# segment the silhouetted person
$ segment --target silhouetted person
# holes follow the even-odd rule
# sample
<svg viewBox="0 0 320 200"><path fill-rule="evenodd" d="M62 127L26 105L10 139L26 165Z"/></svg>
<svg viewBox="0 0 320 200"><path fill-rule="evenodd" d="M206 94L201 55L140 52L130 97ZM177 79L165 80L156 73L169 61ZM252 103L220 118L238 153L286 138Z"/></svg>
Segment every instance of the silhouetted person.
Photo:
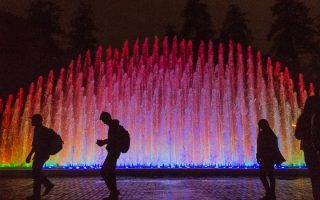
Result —
<svg viewBox="0 0 320 200"><path fill-rule="evenodd" d="M54 184L50 182L47 178L42 172L42 168L45 162L49 159L50 155L48 148L49 141L48 137L49 138L48 134L50 129L49 129L42 124L43 119L41 115L37 114L36 114L31 117L32 122L32 126L34 126L34 135L32 144L32 148L29 154L26 159L26 162L29 163L31 159L33 154L34 154L33 159L32 169L33 187L33 195L26 198L29 199L41 199L40 192L41 194L41 185L42 183L45 187L45 191L42 195L47 195L52 189L54 186Z"/></svg>
<svg viewBox="0 0 320 200"><path fill-rule="evenodd" d="M309 173L311 180L312 186L313 196L315 200L320 200L320 153L319 155L320 147L320 100L320 96L312 96L307 99L305 103L304 109L302 113L297 122L296 130L295 135L297 139L301 140L301 148L304 152L305 161L307 168L308 166Z"/></svg>
<svg viewBox="0 0 320 200"><path fill-rule="evenodd" d="M110 200L114 200L118 199L118 196L120 193L117 188L116 179L116 164L121 152L121 148L118 144L119 138L119 121L117 120L113 120L108 112L102 112L100 116L100 120L105 124L109 126L108 134L108 138L104 140L97 140L96 144L100 146L107 144L106 148L108 152L107 156L104 162L100 171L100 173L106 184L110 192L110 196L103 199Z"/></svg>
<svg viewBox="0 0 320 200"><path fill-rule="evenodd" d="M259 132L257 140L257 151L256 158L257 156L257 161L260 165L259 175L264 187L266 191L266 195L262 198L263 200L268 199L276 199L275 192L275 187L274 166L276 164L280 164L285 161L285 160L279 150L278 145L277 138L275 134L270 127L268 121L264 119L260 119L258 123L259 128ZM270 179L268 183L267 177Z"/></svg>

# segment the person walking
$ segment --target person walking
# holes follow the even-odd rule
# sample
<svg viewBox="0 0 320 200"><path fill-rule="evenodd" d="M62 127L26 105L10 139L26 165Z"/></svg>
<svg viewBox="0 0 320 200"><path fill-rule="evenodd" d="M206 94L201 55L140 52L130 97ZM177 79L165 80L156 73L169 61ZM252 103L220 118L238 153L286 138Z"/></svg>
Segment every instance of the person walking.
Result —
<svg viewBox="0 0 320 200"><path fill-rule="evenodd" d="M296 128L295 133L296 138L301 141L301 148L304 153L305 162L308 169L311 181L312 189L314 200L320 200L320 96L312 96L307 98L303 111L301 115L298 119Z"/></svg>
<svg viewBox="0 0 320 200"><path fill-rule="evenodd" d="M285 161L285 160L280 151L278 147L278 143L277 138L266 119L262 119L258 121L259 131L257 141L257 152L256 157L259 164L259 176L262 183L265 189L266 195L260 200L272 200L276 199L275 190L276 183L274 175L274 165L276 164L278 165ZM270 179L268 183L267 177Z"/></svg>
<svg viewBox="0 0 320 200"><path fill-rule="evenodd" d="M117 120L112 119L110 114L107 112L102 112L100 116L100 120L105 124L109 126L108 134L108 138L104 140L97 140L96 144L99 146L103 146L103 145L107 144L106 148L108 152L107 156L104 162L100 171L100 173L106 184L110 192L110 196L103 199L107 200L117 200L120 193L118 189L117 190L116 177L116 172L115 170L117 161L121 153L121 147L119 141L121 140L120 135L120 128L123 127L119 125L119 121Z"/></svg>
<svg viewBox="0 0 320 200"><path fill-rule="evenodd" d="M34 129L34 133L32 145L32 148L26 159L26 163L30 163L31 158L33 157L32 169L33 187L33 195L26 198L29 200L36 200L41 199L41 184L45 185L45 190L42 196L46 195L53 189L54 185L42 172L43 166L50 156L50 153L48 148L50 136L49 136L51 129L49 129L42 124L43 120L42 116L40 114L36 114L31 117L32 124L35 128Z"/></svg>

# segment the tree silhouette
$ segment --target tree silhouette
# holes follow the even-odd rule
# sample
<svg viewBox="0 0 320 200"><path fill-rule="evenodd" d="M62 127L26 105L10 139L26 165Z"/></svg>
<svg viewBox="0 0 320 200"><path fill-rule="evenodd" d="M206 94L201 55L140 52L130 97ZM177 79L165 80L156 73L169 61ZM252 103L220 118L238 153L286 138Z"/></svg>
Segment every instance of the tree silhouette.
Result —
<svg viewBox="0 0 320 200"><path fill-rule="evenodd" d="M170 25L169 24L166 28L165 32L165 36L167 36L170 43L176 35L178 38L179 34L178 36L179 33L176 31L174 26Z"/></svg>
<svg viewBox="0 0 320 200"><path fill-rule="evenodd" d="M310 59L303 59L315 53L317 48L314 38L316 33L315 29L313 27L313 19L308 16L309 12L309 8L302 2L295 0L277 0L275 4L272 7L273 14L276 18L271 27L270 31L267 36L267 40L273 40L273 45L270 52L273 56L292 69L294 73L302 72L306 72L310 70L305 67L300 66L308 66L308 63L305 63L305 61Z"/></svg>
<svg viewBox="0 0 320 200"><path fill-rule="evenodd" d="M194 49L197 49L199 44L201 40L206 41L211 40L209 39L214 40L214 36L215 32L212 25L211 17L207 11L206 12L207 6L207 5L203 3L198 0L188 0L186 5L182 12L181 16L184 18L184 22L182 28L180 32L180 36L186 39L188 39L193 40L194 44L193 45Z"/></svg>
<svg viewBox="0 0 320 200"><path fill-rule="evenodd" d="M309 69L308 72L307 76L311 79L309 80L315 83L319 91L320 89L320 14L317 18L316 16L317 24L317 39L316 44L317 48L315 52L312 56L312 61L309 66L308 69Z"/></svg>
<svg viewBox="0 0 320 200"><path fill-rule="evenodd" d="M305 72L304 72L306 76L306 80L314 82L318 92L320 89L320 53L317 54L313 54L311 60L311 61Z"/></svg>
<svg viewBox="0 0 320 200"><path fill-rule="evenodd" d="M88 4L82 1L79 6L78 10L75 13L75 17L72 19L71 24L71 30L69 34L68 34L70 49L69 49L71 54L76 54L80 52L84 52L89 49L91 50L95 49L98 43L96 38L94 34L97 30L96 26L92 18L93 14L92 7Z"/></svg>
<svg viewBox="0 0 320 200"><path fill-rule="evenodd" d="M53 68L58 69L67 60L60 42L63 38L63 31L59 25L60 8L54 3L47 1L33 1L28 9L26 18L19 17L9 13L4 12L0 12L0 53L0 61L1 65L0 69L0 96L4 99L9 92L15 94L20 86L28 89L30 81L36 81L36 78L40 75L45 75Z"/></svg>
<svg viewBox="0 0 320 200"><path fill-rule="evenodd" d="M242 12L240 8L237 4L231 4L229 7L221 30L220 39L224 44L228 44L228 42L231 38L234 42L240 42L243 46L247 46L251 44L253 38L252 35L251 31L248 27L247 24L248 20L246 18L246 13Z"/></svg>
<svg viewBox="0 0 320 200"><path fill-rule="evenodd" d="M27 22L32 29L33 34L33 38L30 38L33 43L31 51L33 51L34 57L32 59L34 63L38 68L34 70L40 71L40 75L41 74L48 71L47 67L58 67L63 63L65 54L64 49L61 44L64 37L64 33L62 29L59 24L59 21L61 10L59 6L52 2L48 1L38 0L40 1L33 1L29 9L28 8Z"/></svg>
<svg viewBox="0 0 320 200"><path fill-rule="evenodd" d="M27 23L25 19L6 12L0 11L0 66L0 98L5 99L9 92L13 92L17 91L19 87L26 83L26 78L30 78L30 69L32 72L32 68L30 58L31 49L34 42L30 42L33 37L33 31ZM28 84L30 81L28 79Z"/></svg>

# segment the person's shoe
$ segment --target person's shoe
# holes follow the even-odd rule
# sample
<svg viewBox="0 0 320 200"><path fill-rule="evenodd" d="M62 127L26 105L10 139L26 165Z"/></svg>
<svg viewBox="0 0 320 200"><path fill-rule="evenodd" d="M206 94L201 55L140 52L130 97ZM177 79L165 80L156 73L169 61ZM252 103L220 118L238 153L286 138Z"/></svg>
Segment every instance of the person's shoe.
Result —
<svg viewBox="0 0 320 200"><path fill-rule="evenodd" d="M42 196L44 196L48 194L53 188L55 185L53 184L45 188L45 190Z"/></svg>
<svg viewBox="0 0 320 200"><path fill-rule="evenodd" d="M116 192L112 193L110 193L109 197L103 198L103 200L118 200L119 199L118 195L121 193L117 190Z"/></svg>
<svg viewBox="0 0 320 200"><path fill-rule="evenodd" d="M27 200L39 200L42 198L39 196L40 197L36 196L33 195L31 196L26 197Z"/></svg>
<svg viewBox="0 0 320 200"><path fill-rule="evenodd" d="M271 196L267 193L264 197L263 197L258 200L271 200L270 197Z"/></svg>
<svg viewBox="0 0 320 200"><path fill-rule="evenodd" d="M270 194L269 197L270 200L276 200L276 198L275 194Z"/></svg>
<svg viewBox="0 0 320 200"><path fill-rule="evenodd" d="M111 196L111 195L108 197L102 199L105 200L118 200L119 199L118 196Z"/></svg>
<svg viewBox="0 0 320 200"><path fill-rule="evenodd" d="M276 196L273 194L268 194L263 197L258 200L276 200Z"/></svg>

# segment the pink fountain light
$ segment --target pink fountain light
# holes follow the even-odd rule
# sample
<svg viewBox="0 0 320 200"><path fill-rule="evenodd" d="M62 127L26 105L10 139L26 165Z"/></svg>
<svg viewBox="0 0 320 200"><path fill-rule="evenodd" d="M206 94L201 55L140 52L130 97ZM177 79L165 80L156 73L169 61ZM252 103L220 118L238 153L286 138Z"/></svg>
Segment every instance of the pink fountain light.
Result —
<svg viewBox="0 0 320 200"><path fill-rule="evenodd" d="M59 76L55 77L52 70L45 79L40 75L36 84L32 83L25 99L24 92L21 88L17 96L9 95L5 102L0 100L1 129L0 152L0 163L2 167L17 167L24 166L24 160L31 147L33 130L29 117L35 113L43 114L45 125L60 133L64 141L64 149L49 161L50 165L67 166L90 166L102 164L106 150L94 144L97 139L106 138L108 128L98 119L102 111L109 111L131 133L131 147L128 153L121 156L118 162L118 167L250 167L256 164L257 121L262 118L267 119L278 136L280 148L287 160L286 166L298 166L303 165L302 153L299 149L299 143L294 137L294 125L308 95L314 94L314 88L311 84L309 94L305 89L302 75L300 76L298 96L287 68L282 72L278 61L274 67L269 57L267 61L267 66L263 66L261 55L258 51L255 58L249 46L244 59L241 45L237 44L236 49L231 41L227 52L221 43L215 52L212 42L200 44L197 62L193 60L194 55L191 41L178 41L174 38L171 45L165 37L161 45L156 36L152 48L146 38L141 49L138 42L134 44L132 56L130 55L127 40L124 44L122 51L107 49L104 57L101 46L97 50L94 61L91 60L90 51L87 52L83 62L80 54L76 62L71 61L67 70L61 68Z"/></svg>

